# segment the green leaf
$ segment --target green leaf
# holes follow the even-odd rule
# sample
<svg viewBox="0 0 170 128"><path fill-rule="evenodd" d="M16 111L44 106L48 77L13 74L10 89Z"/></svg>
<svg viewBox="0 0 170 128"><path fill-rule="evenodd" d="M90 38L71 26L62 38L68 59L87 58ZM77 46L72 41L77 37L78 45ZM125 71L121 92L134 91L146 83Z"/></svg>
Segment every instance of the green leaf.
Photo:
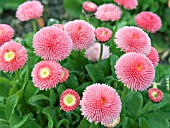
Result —
<svg viewBox="0 0 170 128"><path fill-rule="evenodd" d="M122 128L138 128L138 123L132 119L128 117L126 117L125 122L126 123L124 123Z"/></svg>
<svg viewBox="0 0 170 128"><path fill-rule="evenodd" d="M60 120L56 128L62 128L62 127L66 128L70 128L69 125L69 121L67 119L64 119Z"/></svg>
<svg viewBox="0 0 170 128"><path fill-rule="evenodd" d="M85 82L82 84L77 88L74 90L76 91L80 94L82 94L82 93L86 87L92 84L92 82Z"/></svg>
<svg viewBox="0 0 170 128"><path fill-rule="evenodd" d="M70 74L69 78L68 79L65 83L65 86L68 88L75 89L80 86L79 85L77 78L75 74Z"/></svg>
<svg viewBox="0 0 170 128"><path fill-rule="evenodd" d="M139 120L139 128L150 128L148 122L144 117L140 117Z"/></svg>
<svg viewBox="0 0 170 128"><path fill-rule="evenodd" d="M80 123L77 127L78 128L84 128L85 125L87 127L85 128L89 128L91 125L91 123L87 120L84 118L83 118Z"/></svg>
<svg viewBox="0 0 170 128"><path fill-rule="evenodd" d="M8 121L4 119L1 119L0 117L0 128L9 128L10 127Z"/></svg>
<svg viewBox="0 0 170 128"><path fill-rule="evenodd" d="M113 54L110 56L110 57L111 71L112 69L112 76L116 79L117 79L114 66L115 66L115 64L119 57Z"/></svg>
<svg viewBox="0 0 170 128"><path fill-rule="evenodd" d="M28 121L26 121L26 123L19 128L42 128L36 121L32 120Z"/></svg>

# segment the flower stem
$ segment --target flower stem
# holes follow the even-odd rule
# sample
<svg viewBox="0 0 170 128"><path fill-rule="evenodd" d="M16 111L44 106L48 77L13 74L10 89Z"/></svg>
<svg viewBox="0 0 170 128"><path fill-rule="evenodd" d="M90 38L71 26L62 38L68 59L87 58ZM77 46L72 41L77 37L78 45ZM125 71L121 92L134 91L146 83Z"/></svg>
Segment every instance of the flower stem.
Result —
<svg viewBox="0 0 170 128"><path fill-rule="evenodd" d="M22 82L18 73L18 71L15 71L15 74L21 87L22 87Z"/></svg>
<svg viewBox="0 0 170 128"><path fill-rule="evenodd" d="M100 54L98 62L98 67L100 64L102 59L103 49L103 44L101 44L100 49Z"/></svg>
<svg viewBox="0 0 170 128"><path fill-rule="evenodd" d="M123 91L121 97L121 99L122 101L128 89L126 86L124 86Z"/></svg>
<svg viewBox="0 0 170 128"><path fill-rule="evenodd" d="M32 22L33 28L34 35L36 33L37 29L36 25L36 21L34 19Z"/></svg>
<svg viewBox="0 0 170 128"><path fill-rule="evenodd" d="M117 32L119 20L117 20L115 25L114 34L115 36L116 30Z"/></svg>

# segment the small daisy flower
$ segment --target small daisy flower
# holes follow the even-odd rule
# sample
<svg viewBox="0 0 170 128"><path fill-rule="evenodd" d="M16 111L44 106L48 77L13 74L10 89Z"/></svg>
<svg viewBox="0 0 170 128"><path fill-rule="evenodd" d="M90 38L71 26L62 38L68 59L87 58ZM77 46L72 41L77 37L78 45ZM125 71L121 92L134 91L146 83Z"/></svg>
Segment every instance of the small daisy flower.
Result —
<svg viewBox="0 0 170 128"><path fill-rule="evenodd" d="M154 47L151 47L151 51L150 52L147 56L151 62L152 62L154 66L157 66L159 61L159 57L158 53Z"/></svg>
<svg viewBox="0 0 170 128"><path fill-rule="evenodd" d="M102 4L104 5L100 5L97 10L95 14L95 17L100 20L103 21L115 21L120 19L122 14L122 13L121 9L117 6L113 4Z"/></svg>
<svg viewBox="0 0 170 128"><path fill-rule="evenodd" d="M87 87L83 93L83 96L81 101L80 102L80 103L82 114L88 121L97 123L101 122L102 125L110 124L115 119L120 115L122 104L119 96L115 89L105 84L97 84L97 83Z"/></svg>
<svg viewBox="0 0 170 128"><path fill-rule="evenodd" d="M87 12L92 13L96 11L97 9L97 5L96 4L92 2L87 1L83 3L83 10Z"/></svg>
<svg viewBox="0 0 170 128"><path fill-rule="evenodd" d="M33 47L35 51L36 54L46 60L52 60L61 61L70 55L72 48L72 42L70 38L66 32L59 28L52 26L50 27L45 27L36 33L33 38Z"/></svg>
<svg viewBox="0 0 170 128"><path fill-rule="evenodd" d="M116 32L114 42L116 43L117 47L122 49L125 52L133 52L142 53L146 55L150 53L151 45L151 41L147 33L146 33L141 29L137 27L130 26L126 26L124 27L123 27Z"/></svg>
<svg viewBox="0 0 170 128"><path fill-rule="evenodd" d="M155 75L154 65L152 63L145 55L137 53L127 53L123 55L117 60L117 61L115 65L116 73L119 80L123 82L125 86L126 86L132 90L139 91L143 91L150 87L154 79Z"/></svg>
<svg viewBox="0 0 170 128"><path fill-rule="evenodd" d="M60 82L61 83L65 82L68 78L69 76L69 70L65 69L67 68L62 68L62 70Z"/></svg>
<svg viewBox="0 0 170 128"><path fill-rule="evenodd" d="M160 102L163 98L163 92L160 90L156 88L150 88L148 91L148 95L151 101L156 102Z"/></svg>
<svg viewBox="0 0 170 128"><path fill-rule="evenodd" d="M14 35L14 31L12 27L6 24L0 24L0 46L6 42L8 42L12 39Z"/></svg>
<svg viewBox="0 0 170 128"><path fill-rule="evenodd" d="M64 30L64 25L62 24L53 24L52 26L59 28L63 30Z"/></svg>
<svg viewBox="0 0 170 128"><path fill-rule="evenodd" d="M162 27L162 23L161 19L158 15L151 12L149 12L145 11L147 12L142 12L136 15L135 19L136 25L147 31L152 32L150 33L155 33L157 31Z"/></svg>
<svg viewBox="0 0 170 128"><path fill-rule="evenodd" d="M38 63L37 63L33 69L31 76L32 75L33 82L35 87L37 87L41 90L53 88L59 83L61 78L62 68L59 63L58 63L54 61L42 61Z"/></svg>
<svg viewBox="0 0 170 128"><path fill-rule="evenodd" d="M89 48L85 51L85 57L89 60L94 61L98 61L100 56L100 50L101 52L100 48L101 50L101 44L99 43L95 43L94 45ZM109 47L108 46L103 44L103 47L102 58L100 59L104 60L108 58L109 58L109 57L111 54L109 50Z"/></svg>
<svg viewBox="0 0 170 128"><path fill-rule="evenodd" d="M116 126L118 123L119 125L120 120L120 116L118 117L115 119L114 119L112 123L108 125L105 126L108 128L112 128Z"/></svg>
<svg viewBox="0 0 170 128"><path fill-rule="evenodd" d="M125 9L131 10L136 9L137 5L138 5L138 1L136 0L114 0L118 5L122 5Z"/></svg>
<svg viewBox="0 0 170 128"><path fill-rule="evenodd" d="M102 43L109 41L112 36L112 31L110 29L102 27L100 27L95 30L95 35L97 40Z"/></svg>
<svg viewBox="0 0 170 128"><path fill-rule="evenodd" d="M95 32L94 34L95 28L87 22L82 20L75 20L73 21L67 22L64 26L64 30L68 33L73 43L73 49L76 50L84 50L86 49L95 43Z"/></svg>
<svg viewBox="0 0 170 128"><path fill-rule="evenodd" d="M75 91L71 89L66 89L68 90L63 91L60 98L60 103L61 109L67 112L68 112L72 111L78 107L80 102L80 98L79 94Z"/></svg>
<svg viewBox="0 0 170 128"><path fill-rule="evenodd" d="M17 70L23 67L25 64L27 60L27 50L20 44L13 41L9 42L7 42L3 44L0 48L0 70L3 70L4 72L8 72L12 73Z"/></svg>
<svg viewBox="0 0 170 128"><path fill-rule="evenodd" d="M23 21L27 21L29 20L38 18L42 16L43 12L43 5L38 1L29 1L25 2L18 6L20 7L17 8L16 15L16 16L19 20Z"/></svg>

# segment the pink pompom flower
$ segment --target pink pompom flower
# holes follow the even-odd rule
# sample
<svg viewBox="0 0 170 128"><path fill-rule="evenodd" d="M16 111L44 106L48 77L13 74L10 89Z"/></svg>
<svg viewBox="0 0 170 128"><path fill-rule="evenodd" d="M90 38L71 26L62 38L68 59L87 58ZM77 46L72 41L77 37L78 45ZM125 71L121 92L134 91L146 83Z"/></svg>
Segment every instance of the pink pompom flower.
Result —
<svg viewBox="0 0 170 128"><path fill-rule="evenodd" d="M163 92L160 90L156 88L150 88L148 91L148 97L149 97L151 101L156 102L160 102L163 98Z"/></svg>
<svg viewBox="0 0 170 128"><path fill-rule="evenodd" d="M150 12L144 11L146 12L142 12L136 15L135 20L136 25L147 31L152 32L150 33L155 33L157 31L162 27L162 23L161 19L158 15L151 12Z"/></svg>
<svg viewBox="0 0 170 128"><path fill-rule="evenodd" d="M120 120L120 116L119 116L115 119L114 119L112 123L108 125L106 125L107 128L111 128L115 127L118 123L119 125Z"/></svg>
<svg viewBox="0 0 170 128"><path fill-rule="evenodd" d="M16 17L20 20L23 21L27 21L29 20L38 18L42 16L43 10L43 5L38 1L29 1L25 2L20 5L19 6L17 9L16 13Z"/></svg>
<svg viewBox="0 0 170 128"><path fill-rule="evenodd" d="M72 42L70 38L66 32L59 28L52 26L50 27L46 27L37 32L34 36L33 41L33 47L35 51L36 54L46 60L53 60L60 61L64 59L70 55L72 48Z"/></svg>
<svg viewBox="0 0 170 128"><path fill-rule="evenodd" d="M96 11L97 9L97 5L96 4L92 2L87 1L83 3L83 10L87 12L92 13Z"/></svg>
<svg viewBox="0 0 170 128"><path fill-rule="evenodd" d="M65 82L68 78L69 76L69 70L65 69L67 68L62 68L62 70L60 82L61 83Z"/></svg>
<svg viewBox="0 0 170 128"><path fill-rule="evenodd" d="M14 35L14 31L12 27L6 24L0 24L0 46L6 42L8 42L12 39Z"/></svg>
<svg viewBox="0 0 170 128"><path fill-rule="evenodd" d="M100 27L95 30L95 35L97 40L102 43L109 41L112 36L112 31L110 29L102 27Z"/></svg>
<svg viewBox="0 0 170 128"><path fill-rule="evenodd" d="M136 9L136 8L138 4L138 0L114 0L118 5L122 5L125 9L131 10Z"/></svg>
<svg viewBox="0 0 170 128"><path fill-rule="evenodd" d="M63 91L60 98L60 103L61 109L67 112L68 112L72 111L78 107L80 102L80 98L79 94L75 91L71 89L66 89L68 90Z"/></svg>
<svg viewBox="0 0 170 128"><path fill-rule="evenodd" d="M151 45L151 41L147 33L146 33L141 29L137 27L130 26L126 26L124 27L123 27L116 32L114 42L116 43L117 47L122 49L125 52L134 52L146 54L146 55L150 53Z"/></svg>
<svg viewBox="0 0 170 128"><path fill-rule="evenodd" d="M122 14L122 13L121 9L117 6L113 4L102 4L104 5L100 5L97 10L95 14L95 17L100 20L103 21L115 21L120 19Z"/></svg>
<svg viewBox="0 0 170 128"><path fill-rule="evenodd" d="M101 52L100 48L101 50L101 44L99 43L95 43L94 45L89 48L85 51L85 57L89 60L94 61L98 61L100 56L100 50ZM102 58L100 59L104 60L108 58L109 58L110 54L111 54L109 50L109 47L108 46L103 44L103 47Z"/></svg>
<svg viewBox="0 0 170 128"><path fill-rule="evenodd" d="M151 51L150 52L147 56L151 62L152 62L154 66L157 66L159 61L159 57L158 53L154 47L151 47Z"/></svg>
<svg viewBox="0 0 170 128"><path fill-rule="evenodd" d="M51 61L41 61L35 65L35 67L33 69L32 73L31 73L33 81L35 87L37 87L41 90L53 88L59 83L61 78L62 68L59 63L49 60Z"/></svg>
<svg viewBox="0 0 170 128"><path fill-rule="evenodd" d="M12 73L17 70L23 67L25 64L27 60L27 50L20 44L13 41L9 42L7 42L3 44L0 48L0 70L3 70L4 72L8 72Z"/></svg>
<svg viewBox="0 0 170 128"><path fill-rule="evenodd" d="M120 115L122 104L119 96L115 89L105 84L100 84L96 83L87 87L83 93L82 101L81 99L80 103L82 114L88 121L97 123L101 122L102 125L107 125L109 124Z"/></svg>
<svg viewBox="0 0 170 128"><path fill-rule="evenodd" d="M63 30L64 30L64 24L53 24L52 26L59 28Z"/></svg>
<svg viewBox="0 0 170 128"><path fill-rule="evenodd" d="M138 91L143 91L150 87L154 79L155 75L154 65L152 63L145 55L137 53L127 53L123 55L117 60L117 61L115 65L116 72L118 79L124 83L124 85L133 90Z"/></svg>
<svg viewBox="0 0 170 128"><path fill-rule="evenodd" d="M95 32L94 34L95 28L87 22L82 20L75 20L73 21L67 22L64 27L64 29L69 35L70 36L73 43L73 49L76 50L84 50L86 49L95 43Z"/></svg>

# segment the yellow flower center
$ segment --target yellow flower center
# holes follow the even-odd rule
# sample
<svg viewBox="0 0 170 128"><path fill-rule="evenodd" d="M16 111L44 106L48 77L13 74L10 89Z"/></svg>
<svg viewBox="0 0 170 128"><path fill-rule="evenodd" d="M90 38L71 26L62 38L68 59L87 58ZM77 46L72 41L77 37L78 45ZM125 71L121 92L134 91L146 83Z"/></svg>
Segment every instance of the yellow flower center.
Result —
<svg viewBox="0 0 170 128"><path fill-rule="evenodd" d="M4 55L4 60L7 62L11 62L15 57L15 52L11 51L7 51Z"/></svg>
<svg viewBox="0 0 170 128"><path fill-rule="evenodd" d="M106 36L108 34L104 31L102 31L102 36Z"/></svg>
<svg viewBox="0 0 170 128"><path fill-rule="evenodd" d="M39 73L39 74L41 78L45 78L49 77L50 73L50 69L45 67L46 68L42 68Z"/></svg>
<svg viewBox="0 0 170 128"><path fill-rule="evenodd" d="M105 102L105 98L101 98L101 104L104 104Z"/></svg>
<svg viewBox="0 0 170 128"><path fill-rule="evenodd" d="M158 95L158 94L155 90L153 93L152 91L152 96L156 98Z"/></svg>
<svg viewBox="0 0 170 128"><path fill-rule="evenodd" d="M137 66L137 68L140 72L142 68L140 64Z"/></svg>
<svg viewBox="0 0 170 128"><path fill-rule="evenodd" d="M67 94L64 98L64 104L68 105L66 106L71 106L75 104L76 100L75 96L70 94Z"/></svg>

